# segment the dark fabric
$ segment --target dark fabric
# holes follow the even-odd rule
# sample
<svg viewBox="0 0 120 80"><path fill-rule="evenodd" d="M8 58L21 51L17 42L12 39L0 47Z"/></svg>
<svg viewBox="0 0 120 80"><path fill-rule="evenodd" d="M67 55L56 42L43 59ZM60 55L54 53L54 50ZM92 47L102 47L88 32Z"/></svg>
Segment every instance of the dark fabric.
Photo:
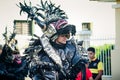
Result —
<svg viewBox="0 0 120 80"><path fill-rule="evenodd" d="M97 66L100 61L101 60L96 59L95 61L91 61L88 67L88 68L93 69L97 69Z"/></svg>
<svg viewBox="0 0 120 80"><path fill-rule="evenodd" d="M91 69L98 69L98 67L97 67L99 62L101 61L97 59L95 61L91 61L89 64L88 68ZM93 79L95 79L98 74L96 73L92 73ZM101 78L98 80L102 80L102 78Z"/></svg>
<svg viewBox="0 0 120 80"><path fill-rule="evenodd" d="M4 59L0 60L0 80L25 80L25 78L27 75L28 74L27 71L23 66L24 65L23 62L20 64L15 63L17 62L8 63L8 61L4 61L7 59L2 60ZM0 57L0 59L1 59L1 58ZM21 68L22 67L24 68Z"/></svg>
<svg viewBox="0 0 120 80"><path fill-rule="evenodd" d="M37 78L41 80L42 77L37 77L38 75L42 76L40 75L45 76L43 77L47 80L56 80L56 78L60 78L57 80L63 80L67 79L74 80L76 76L79 71L76 72L75 71L75 75L70 74L74 71L74 70L71 69L73 65L79 61L80 57L79 53L80 52L76 51L76 48L71 41L66 41L68 42L64 45L60 45L50 41L51 44L57 53L60 57L61 58L63 67L62 66L62 70L61 72L61 68L57 65L55 63L47 54L43 49L40 51L38 55L40 62L46 63L46 66L42 67L43 65L42 63L41 67L38 63L37 65L33 60L31 63L31 67L30 69L31 73L30 71L31 78ZM75 70L75 67L79 69L80 70L81 67L78 68L78 66L74 66L74 68ZM76 58L78 59L75 59ZM52 65L54 66L51 66Z"/></svg>
<svg viewBox="0 0 120 80"><path fill-rule="evenodd" d="M95 79L98 74L92 73L93 79ZM101 80L102 80L102 78L98 79Z"/></svg>

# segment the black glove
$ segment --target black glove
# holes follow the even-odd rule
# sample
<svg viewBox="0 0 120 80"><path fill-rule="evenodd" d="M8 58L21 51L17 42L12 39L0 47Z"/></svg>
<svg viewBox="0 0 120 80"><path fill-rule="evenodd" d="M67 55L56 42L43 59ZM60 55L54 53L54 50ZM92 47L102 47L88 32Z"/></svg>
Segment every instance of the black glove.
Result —
<svg viewBox="0 0 120 80"><path fill-rule="evenodd" d="M87 80L85 79L84 79L86 74L86 68L84 63L80 60L78 63L73 66L70 72L70 76L69 74L70 79L75 79L76 78L78 73L81 71L83 75L83 79L81 80Z"/></svg>

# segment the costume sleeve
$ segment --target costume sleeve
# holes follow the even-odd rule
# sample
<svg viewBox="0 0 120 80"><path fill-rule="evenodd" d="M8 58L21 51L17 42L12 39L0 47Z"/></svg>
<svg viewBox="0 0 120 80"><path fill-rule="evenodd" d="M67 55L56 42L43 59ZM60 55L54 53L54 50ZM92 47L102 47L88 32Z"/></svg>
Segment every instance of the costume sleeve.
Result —
<svg viewBox="0 0 120 80"><path fill-rule="evenodd" d="M104 63L100 62L98 64L98 70L103 70L103 64Z"/></svg>

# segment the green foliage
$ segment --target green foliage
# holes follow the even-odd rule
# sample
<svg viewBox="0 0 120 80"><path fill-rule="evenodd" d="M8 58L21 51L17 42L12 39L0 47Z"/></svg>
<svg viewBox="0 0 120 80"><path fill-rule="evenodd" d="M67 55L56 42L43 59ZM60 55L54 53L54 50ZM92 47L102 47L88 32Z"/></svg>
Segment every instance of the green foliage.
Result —
<svg viewBox="0 0 120 80"><path fill-rule="evenodd" d="M105 44L101 46L92 46L95 48L96 52L96 54L95 55L97 59L101 54L107 54L108 50L113 50L114 49L114 45L112 44Z"/></svg>
<svg viewBox="0 0 120 80"><path fill-rule="evenodd" d="M99 59L99 60L103 62L104 68L104 73L103 71L104 75L111 75L111 50L115 49L114 48L114 45L112 44L105 44L101 46L92 46L95 48L96 52L95 57Z"/></svg>

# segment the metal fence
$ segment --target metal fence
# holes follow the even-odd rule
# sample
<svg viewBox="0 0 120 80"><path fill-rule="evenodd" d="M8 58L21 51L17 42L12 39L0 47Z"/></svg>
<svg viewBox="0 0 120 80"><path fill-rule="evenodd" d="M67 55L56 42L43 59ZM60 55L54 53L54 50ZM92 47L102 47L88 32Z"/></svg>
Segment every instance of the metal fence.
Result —
<svg viewBox="0 0 120 80"><path fill-rule="evenodd" d="M114 48L115 41L115 37L98 37L100 38L96 37L93 37L89 39L84 39L84 46L86 49L90 46L91 46L95 47L97 55L96 56L99 60L103 62L104 68L103 76L110 76L111 77L112 76L111 71L111 52ZM87 44L89 45L86 45Z"/></svg>

